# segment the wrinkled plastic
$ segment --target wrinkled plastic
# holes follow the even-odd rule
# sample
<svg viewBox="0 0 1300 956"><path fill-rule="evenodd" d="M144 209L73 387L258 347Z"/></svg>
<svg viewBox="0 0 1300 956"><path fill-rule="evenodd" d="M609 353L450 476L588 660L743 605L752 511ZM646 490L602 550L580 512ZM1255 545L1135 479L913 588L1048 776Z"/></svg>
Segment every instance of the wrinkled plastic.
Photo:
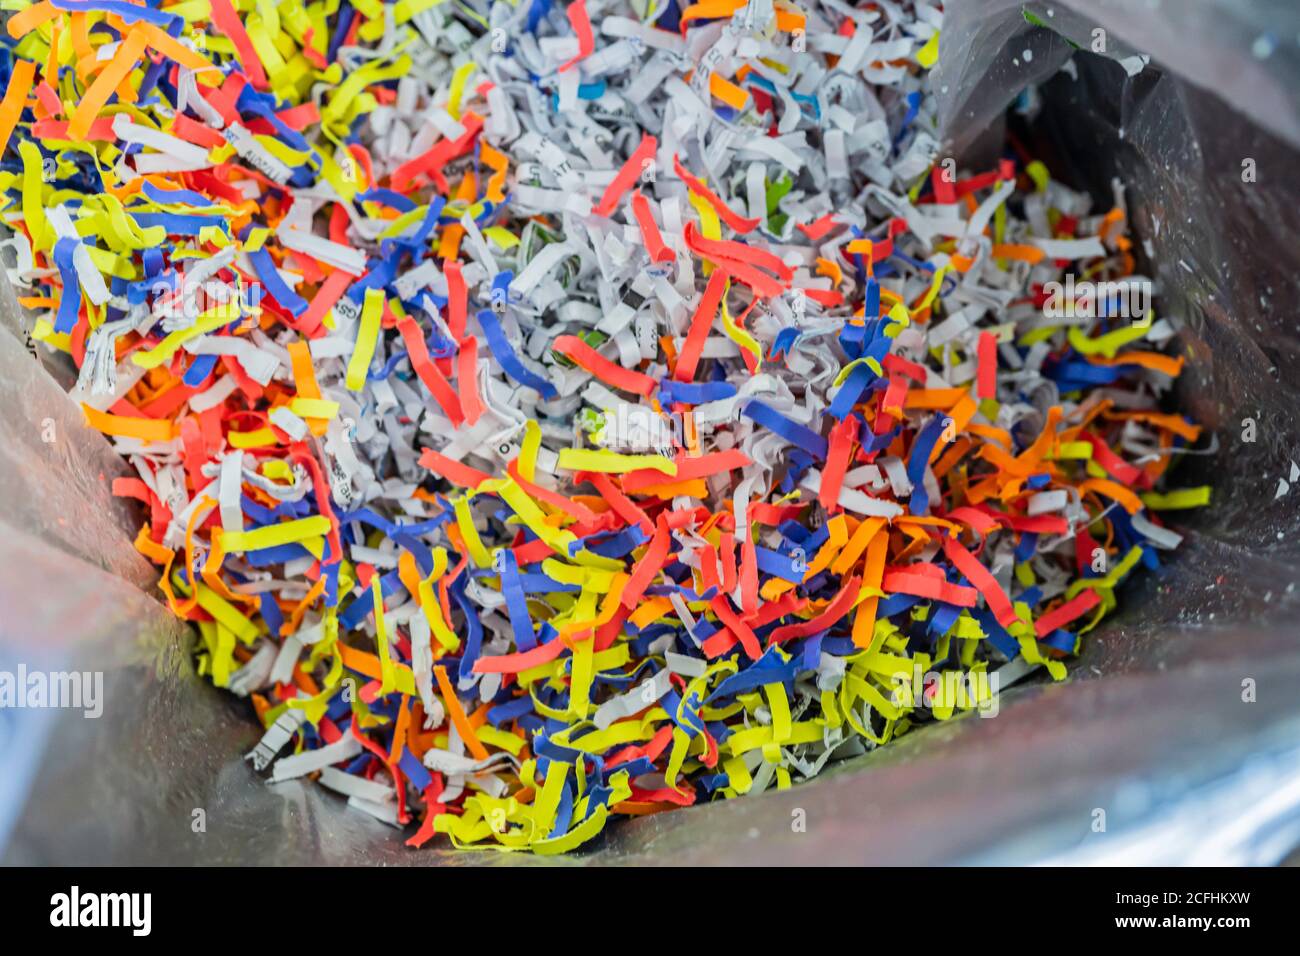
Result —
<svg viewBox="0 0 1300 956"><path fill-rule="evenodd" d="M624 822L581 855L548 864L606 863L1277 862L1300 845L1300 598L1300 486L1280 492L1299 456L1300 302L1300 13L1290 2L949 0L936 73L945 147L973 167L1002 148L1005 112L1028 83L1041 83L1041 109L1032 125L1034 145L1058 176L1091 189L1107 208L1118 176L1148 272L1158 280L1160 315L1178 320L1186 367L1177 401L1216 435L1217 452L1185 458L1174 474L1184 485L1213 484L1213 508L1169 516L1187 540L1162 569L1124 590L1120 613L1091 636L1068 684L1024 686L1004 692L998 717L934 724L791 790ZM28 356L12 290L0 290L0 665L105 671L104 714L97 720L66 711L0 711L0 840L4 862L394 864L544 861L403 848L400 835L311 784L266 785L241 759L259 735L248 706L194 676L187 633L154 598L154 573L129 544L139 517L109 494L109 481L125 469L65 395L67 368ZM1151 64L1131 77L1118 60L1149 53ZM1105 31L1106 57L1084 52L1092 49L1097 29Z"/></svg>

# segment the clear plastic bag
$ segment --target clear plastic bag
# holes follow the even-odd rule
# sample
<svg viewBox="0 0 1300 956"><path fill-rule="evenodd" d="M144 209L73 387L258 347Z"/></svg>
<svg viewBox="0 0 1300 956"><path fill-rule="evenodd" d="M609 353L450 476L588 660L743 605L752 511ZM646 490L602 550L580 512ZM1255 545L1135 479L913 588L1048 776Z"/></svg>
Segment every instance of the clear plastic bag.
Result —
<svg viewBox="0 0 1300 956"><path fill-rule="evenodd" d="M973 165L1002 148L1005 112L1029 83L1043 84L1035 129L1059 173L1108 199L1118 177L1147 267L1159 283L1160 315L1178 319L1189 366L1180 380L1180 402L1216 435L1217 451L1183 461L1184 484L1213 483L1215 504L1178 527L1188 539L1167 566L1124 592L1121 612L1092 636L1066 685L1031 685L1006 692L996 719L967 718L929 727L791 790L623 822L572 863L918 863L979 861L1276 862L1300 844L1300 755L1300 635L1297 631L1300 487L1293 487L1300 385L1300 109L1300 11L1293 3L1196 0L949 0L936 75L947 151ZM241 760L259 735L246 705L193 675L187 632L154 597L154 572L130 545L138 519L108 488L124 468L66 395L67 369L28 356L18 306L7 286L0 296L0 668L104 670L103 716L90 720L77 711L0 710L0 847L10 863L149 863L414 864L535 859L405 849L398 834L308 782L268 786ZM1140 72L1129 73L1139 53L1152 58ZM1101 29L1106 55L1092 54Z"/></svg>

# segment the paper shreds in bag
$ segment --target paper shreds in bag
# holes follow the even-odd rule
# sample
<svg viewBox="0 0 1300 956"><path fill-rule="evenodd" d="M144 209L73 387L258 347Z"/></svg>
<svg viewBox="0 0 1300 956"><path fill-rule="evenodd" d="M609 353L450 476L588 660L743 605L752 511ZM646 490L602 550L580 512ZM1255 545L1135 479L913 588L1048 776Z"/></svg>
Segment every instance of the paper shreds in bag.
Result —
<svg viewBox="0 0 1300 956"><path fill-rule="evenodd" d="M250 758L276 782L312 774L358 809L409 831L413 847L444 833L457 846L560 853L592 840L609 817L646 814L791 785L928 721L994 706L998 689L1040 668L1059 681L1082 636L1115 606L1115 586L1180 542L1157 513L1207 503L1206 488L1161 489L1161 475L1201 430L1160 403L1183 362L1159 351L1175 330L1150 310L1150 281L1135 274L1121 193L1102 211L1022 157L970 172L941 156L928 77L939 47L940 8L928 2L602 2L180 2L164 8L104 0L10 3L0 124L7 274L38 319L35 338L73 358L84 415L137 469L113 488L148 509L136 546L163 569L160 585L173 612L198 625L202 673L251 701L266 731Z"/></svg>

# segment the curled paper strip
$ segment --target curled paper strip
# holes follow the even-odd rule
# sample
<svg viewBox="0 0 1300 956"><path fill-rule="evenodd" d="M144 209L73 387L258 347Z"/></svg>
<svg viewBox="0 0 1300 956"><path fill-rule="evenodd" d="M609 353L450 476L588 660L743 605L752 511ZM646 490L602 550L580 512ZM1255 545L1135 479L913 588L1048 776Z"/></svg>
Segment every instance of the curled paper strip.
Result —
<svg viewBox="0 0 1300 956"><path fill-rule="evenodd" d="M213 0L164 8L105 0L14 0L4 41L0 182L21 302L37 315L35 337L81 368L75 398L138 474L113 484L148 514L135 546L159 566L169 608L198 627L200 672L250 700L266 732L249 758L275 782L311 775L360 810L408 831L408 841L558 854L592 841L608 820L788 786L927 722L987 708L999 685L1040 669L1060 680L1081 636L1116 605L1115 586L1181 542L1158 512L1207 504L1207 489L1163 487L1164 472L1201 430L1161 402L1182 361L1158 350L1175 338L1176 323L1154 315L1128 241L1122 193L1104 210L1011 148L994 169L964 170L940 153L929 73L941 51L942 11L926 0L847 6L834 0L549 4Z"/></svg>

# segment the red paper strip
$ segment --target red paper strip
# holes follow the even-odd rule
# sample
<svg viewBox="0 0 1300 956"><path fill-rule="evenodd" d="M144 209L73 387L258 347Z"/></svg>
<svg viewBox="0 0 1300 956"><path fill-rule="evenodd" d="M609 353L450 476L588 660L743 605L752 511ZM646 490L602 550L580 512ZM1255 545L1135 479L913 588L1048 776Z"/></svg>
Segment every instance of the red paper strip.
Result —
<svg viewBox="0 0 1300 956"><path fill-rule="evenodd" d="M784 288L793 280L794 271L778 256L763 249L733 240L714 240L704 237L691 221L684 228L684 235L691 249L703 257L729 267L739 264L765 269L776 274Z"/></svg>
<svg viewBox="0 0 1300 956"><path fill-rule="evenodd" d="M431 360L422 330L413 318L407 316L397 322L397 328L407 349L409 359L413 369L452 424L458 426L465 420L457 393Z"/></svg>
<svg viewBox="0 0 1300 956"><path fill-rule="evenodd" d="M583 505L555 491L538 485L525 479L518 470L517 458L508 462L507 473L533 498L551 505L577 521L596 525L601 518Z"/></svg>
<svg viewBox="0 0 1300 956"><path fill-rule="evenodd" d="M559 67L558 72L565 72L570 69L581 60L591 55L594 50L594 36L586 6L585 0L577 0L566 8L566 15L579 41L579 53L574 57Z"/></svg>
<svg viewBox="0 0 1300 956"><path fill-rule="evenodd" d="M646 553L636 564L621 596L621 604L629 610L635 609L653 579L669 561L671 538L666 528L661 524L656 528Z"/></svg>
<svg viewBox="0 0 1300 956"><path fill-rule="evenodd" d="M1085 431L1079 436L1090 443L1093 449L1093 460L1117 480L1130 487L1141 486L1147 482L1146 473L1122 459L1101 439L1090 431Z"/></svg>
<svg viewBox="0 0 1300 956"><path fill-rule="evenodd" d="M1035 635L1041 639L1090 611L1100 603L1101 599L1096 590L1088 589L1081 592L1074 598L1062 604L1040 617L1035 623Z"/></svg>
<svg viewBox="0 0 1300 956"><path fill-rule="evenodd" d="M939 601L965 608L974 607L978 599L978 592L973 588L953 584L920 572L918 567L915 569L886 571L881 586L886 593L902 593Z"/></svg>
<svg viewBox="0 0 1300 956"><path fill-rule="evenodd" d="M593 210L596 215L609 216L615 209L622 198L640 178L647 163L652 163L658 146L657 139L650 134L643 134L641 141L607 187L600 201Z"/></svg>
<svg viewBox="0 0 1300 956"><path fill-rule="evenodd" d="M472 112L466 112L460 122L467 132L456 140L442 139L422 155L405 163L393 170L390 179L391 187L400 191L408 188L420 174L429 176L441 192L446 193L448 189L442 170L451 161L469 152L475 138L481 130L484 122L483 118Z"/></svg>
<svg viewBox="0 0 1300 956"><path fill-rule="evenodd" d="M603 382L613 387L648 397L658 389L659 381L642 373L627 369L602 355L585 342L573 335L562 335L553 340L552 347Z"/></svg>
<svg viewBox="0 0 1300 956"><path fill-rule="evenodd" d="M474 673L481 674L495 673L504 674L518 673L549 662L559 657L565 646L560 639L556 638L544 644L539 645L528 651L511 654L477 658L472 669Z"/></svg>
<svg viewBox="0 0 1300 956"><path fill-rule="evenodd" d="M808 224L796 224L798 229L813 242L818 242L840 224L835 218L836 213L830 213Z"/></svg>
<svg viewBox="0 0 1300 956"><path fill-rule="evenodd" d="M962 523L970 527L981 535L986 535L1000 526L999 521L986 511L970 506L962 506L939 516L951 521Z"/></svg>
<svg viewBox="0 0 1300 956"><path fill-rule="evenodd" d="M666 263L674 261L676 257L673 251L665 245L658 227L653 217L649 202L639 189L633 196L631 202L634 216L638 224L651 261L657 263Z"/></svg>
<svg viewBox="0 0 1300 956"><path fill-rule="evenodd" d="M441 454L431 449L424 448L417 464L458 485L470 488L477 488L479 484L492 478L487 474Z"/></svg>
<svg viewBox="0 0 1300 956"><path fill-rule="evenodd" d="M445 263L444 270L448 287L448 305L447 324L452 337L458 341L462 340L465 335L467 312L468 290L463 276L461 262L454 260L450 260Z"/></svg>
<svg viewBox="0 0 1300 956"><path fill-rule="evenodd" d="M676 457L677 473L672 480L676 482L688 481L742 468L752 463L749 457L741 449L733 449L694 456L682 453ZM621 482L624 492L635 493L649 487L663 485L665 478L664 474L654 469L638 469L622 476Z"/></svg>
<svg viewBox="0 0 1300 956"><path fill-rule="evenodd" d="M609 503L612 510L628 524L637 526L648 535L653 533L654 525L644 511L643 511L616 487L613 481L608 475L600 473L583 473L583 477L593 485L604 500Z"/></svg>
<svg viewBox="0 0 1300 956"><path fill-rule="evenodd" d="M941 541L945 554L952 563L983 595L987 604L1002 627L1008 628L1019 620L1007 594L980 561L964 548L956 538L945 535Z"/></svg>
<svg viewBox="0 0 1300 956"><path fill-rule="evenodd" d="M678 358L673 380L681 382L689 382L693 381L704 346L716 316L725 290L726 276L721 270L716 270L711 276L691 322L687 337Z"/></svg>
<svg viewBox="0 0 1300 956"><path fill-rule="evenodd" d="M733 532L725 531L720 534L719 553L721 562L723 590L730 593L736 589L738 581L738 573L735 548L735 537Z"/></svg>
<svg viewBox="0 0 1300 956"><path fill-rule="evenodd" d="M982 331L978 337L977 356L978 369L976 396L981 399L989 399L996 398L997 367L997 339L995 333L988 331Z"/></svg>
<svg viewBox="0 0 1300 956"><path fill-rule="evenodd" d="M730 209L723 201L700 180L689 173L681 164L678 156L674 155L673 164L675 172L686 184L689 190L702 198L712 206L724 222L735 231L742 234L748 233L759 225L761 219L741 217Z"/></svg>
<svg viewBox="0 0 1300 956"><path fill-rule="evenodd" d="M861 578L855 577L848 580L826 608L818 615L804 622L780 627L773 630L767 639L770 646L789 640L808 636L830 628L841 620L852 608L861 588Z"/></svg>
<svg viewBox="0 0 1300 956"><path fill-rule="evenodd" d="M758 609L758 578L756 545L751 535L747 534L743 537L741 552L741 562L739 570L739 582L742 601L742 609L747 618L756 614Z"/></svg>
<svg viewBox="0 0 1300 956"><path fill-rule="evenodd" d="M460 342L457 357L457 384L461 407L467 424L474 425L486 409L479 394L477 376L477 339L469 335Z"/></svg>
<svg viewBox="0 0 1300 956"><path fill-rule="evenodd" d="M885 356L881 363L886 372L903 374L923 387L929 379L926 370L922 365L906 359L901 356L890 353ZM891 379L895 376L891 375Z"/></svg>
<svg viewBox="0 0 1300 956"><path fill-rule="evenodd" d="M839 510L838 499L849 464L854 442L859 426L857 419L851 414L831 428L829 436L827 460L822 472L819 496L819 501L828 512L833 514Z"/></svg>
<svg viewBox="0 0 1300 956"><path fill-rule="evenodd" d="M752 629L735 613L726 595L718 594L712 601L710 606L721 622L740 643L748 657L753 660L757 660L762 654L762 650L758 640Z"/></svg>
<svg viewBox="0 0 1300 956"><path fill-rule="evenodd" d="M300 316L295 327L309 338L321 334L322 323L326 315L342 297L351 284L356 278L338 269L330 273L316 293L305 312Z"/></svg>
<svg viewBox="0 0 1300 956"><path fill-rule="evenodd" d="M209 0L213 26L217 27L220 34L230 39L235 47L237 59L245 72L257 88L265 91L269 85L262 63L240 18L229 0Z"/></svg>

